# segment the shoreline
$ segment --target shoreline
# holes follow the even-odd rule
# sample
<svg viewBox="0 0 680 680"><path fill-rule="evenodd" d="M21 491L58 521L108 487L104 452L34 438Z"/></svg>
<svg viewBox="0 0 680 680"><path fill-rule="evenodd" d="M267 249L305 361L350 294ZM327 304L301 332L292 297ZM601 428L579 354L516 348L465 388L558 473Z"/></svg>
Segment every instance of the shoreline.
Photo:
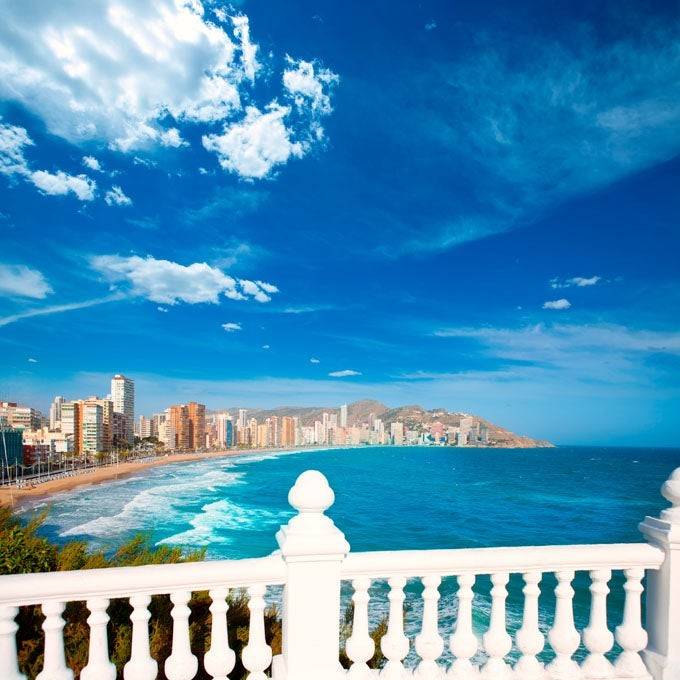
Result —
<svg viewBox="0 0 680 680"><path fill-rule="evenodd" d="M292 452L310 452L338 448L355 448L346 446L338 447L314 447L268 448L212 451L200 453L182 453L159 456L153 460L133 461L92 469L88 472L58 478L32 486L20 488L14 486L0 487L0 505L16 509L28 500L37 501L46 499L55 494L72 490L81 486L95 485L124 478L145 469L177 463L222 458L231 458Z"/></svg>

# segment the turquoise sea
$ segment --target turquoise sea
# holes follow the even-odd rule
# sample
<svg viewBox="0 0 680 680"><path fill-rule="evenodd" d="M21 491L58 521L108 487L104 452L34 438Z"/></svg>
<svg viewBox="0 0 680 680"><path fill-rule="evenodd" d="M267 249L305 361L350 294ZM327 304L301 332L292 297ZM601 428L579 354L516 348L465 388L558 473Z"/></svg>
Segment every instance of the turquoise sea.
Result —
<svg viewBox="0 0 680 680"><path fill-rule="evenodd" d="M680 449L603 448L561 447L553 449L504 450L419 447L380 447L300 452L208 460L157 467L111 483L79 489L52 497L44 533L58 541L81 538L110 549L139 531L149 531L154 542L207 549L208 558L235 558L265 555L276 549L274 533L293 513L287 502L287 492L300 473L311 468L323 471L337 495L329 514L345 533L354 551L641 541L637 525L647 515L657 515L667 504L659 492L660 485L680 463ZM455 580L444 581L440 608L443 634L455 615ZM575 614L580 627L586 624L588 609L587 576L579 573L576 580ZM517 627L521 613L521 579L513 577L509 586L508 617L510 629ZM482 632L488 615L488 579L480 577L476 586L476 624ZM421 584L414 582L407 587L408 629L415 633L419 618ZM548 574L542 582L541 623L546 628L552 616L554 578ZM611 584L610 608L612 628L620 622L621 576L616 575ZM385 613L384 584L377 583L373 589L372 618L376 620Z"/></svg>

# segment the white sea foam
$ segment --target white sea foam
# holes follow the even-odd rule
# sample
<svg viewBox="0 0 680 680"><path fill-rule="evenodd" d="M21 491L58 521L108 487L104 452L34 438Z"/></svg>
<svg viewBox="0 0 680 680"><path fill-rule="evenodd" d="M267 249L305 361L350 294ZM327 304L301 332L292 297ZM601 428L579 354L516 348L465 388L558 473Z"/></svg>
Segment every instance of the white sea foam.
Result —
<svg viewBox="0 0 680 680"><path fill-rule="evenodd" d="M203 505L200 513L194 516L188 523L194 528L176 534L161 540L157 544L204 546L212 544L220 544L231 543L233 539L223 531L249 530L271 526L277 526L293 513L287 512L276 512L258 508L240 505L227 499L223 499Z"/></svg>
<svg viewBox="0 0 680 680"><path fill-rule="evenodd" d="M111 515L102 515L61 532L61 537L84 535L99 537L108 537L129 532L132 526L141 530L153 528L157 523L168 523L181 517L185 503L196 495L196 492L211 487L232 486L241 482L242 473L228 472L221 470L210 470L200 475L190 476L191 470L185 469L182 475L173 478L166 483L144 489L138 493L130 500L126 502L118 513Z"/></svg>

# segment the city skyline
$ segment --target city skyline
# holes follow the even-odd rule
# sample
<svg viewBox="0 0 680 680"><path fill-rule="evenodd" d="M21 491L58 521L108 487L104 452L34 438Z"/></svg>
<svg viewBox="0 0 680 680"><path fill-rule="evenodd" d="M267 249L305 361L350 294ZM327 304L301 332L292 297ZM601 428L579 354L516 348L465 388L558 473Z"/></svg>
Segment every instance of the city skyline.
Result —
<svg viewBox="0 0 680 680"><path fill-rule="evenodd" d="M533 0L513 4L438 1L382 3L237 3L236 10L214 2L68 1L34 13L31 3L3 5L0 52L5 68L0 88L0 399L35 405L47 414L53 397L102 394L97 386L119 371L135 377L138 414L195 400L210 408L340 404L366 398L479 413L518 432L564 444L675 445L680 441L680 260L680 133L680 9L671 1L611 7L578 1L549 11ZM121 6L148 38L136 41L114 9ZM94 30L99 41L89 40L80 27ZM116 44L116 60L102 46Z"/></svg>

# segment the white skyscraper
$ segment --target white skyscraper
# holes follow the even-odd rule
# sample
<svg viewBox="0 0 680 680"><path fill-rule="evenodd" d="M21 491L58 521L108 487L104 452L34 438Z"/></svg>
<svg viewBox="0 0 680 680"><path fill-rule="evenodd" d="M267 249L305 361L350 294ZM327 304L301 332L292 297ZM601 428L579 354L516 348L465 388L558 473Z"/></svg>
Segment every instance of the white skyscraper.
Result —
<svg viewBox="0 0 680 680"><path fill-rule="evenodd" d="M347 404L343 404L340 408L340 427L345 428L347 427L348 413L348 409Z"/></svg>
<svg viewBox="0 0 680 680"><path fill-rule="evenodd" d="M238 409L238 420L237 422L239 430L245 431L246 427L246 419L247 409Z"/></svg>
<svg viewBox="0 0 680 680"><path fill-rule="evenodd" d="M61 429L61 416L62 406L65 399L61 396L56 396L50 408L50 412L49 417L50 421L49 426L50 430L56 430Z"/></svg>
<svg viewBox="0 0 680 680"><path fill-rule="evenodd" d="M111 396L114 412L122 414L125 419L125 438L131 446L134 442L134 422L135 398L134 381L122 375L118 374L111 379Z"/></svg>

